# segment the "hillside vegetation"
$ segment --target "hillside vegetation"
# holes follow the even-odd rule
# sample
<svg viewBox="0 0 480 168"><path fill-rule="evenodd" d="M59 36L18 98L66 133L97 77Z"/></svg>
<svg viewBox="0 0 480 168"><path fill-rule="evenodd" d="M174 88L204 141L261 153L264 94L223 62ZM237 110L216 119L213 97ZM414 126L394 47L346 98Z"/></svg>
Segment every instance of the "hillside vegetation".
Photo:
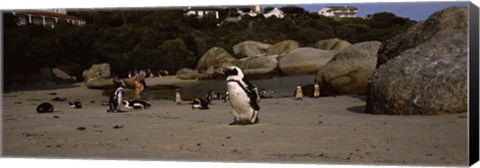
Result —
<svg viewBox="0 0 480 168"><path fill-rule="evenodd" d="M226 16L236 17L229 11L225 11L220 15L225 17L218 20L212 15L208 15L202 18L184 15L181 9L122 10L73 11L68 14L84 18L88 24L84 26L75 26L67 23L57 24L54 29L32 24L17 27L15 17L10 13L4 13L4 75L6 83L14 81L15 77L27 76L38 71L43 67L58 67L71 75L82 78L81 72L96 63L109 63L112 67L112 73L124 78L128 70L151 69L155 71L162 69L173 73L182 68L195 68L198 60L207 50L213 47L219 47L223 48L236 57L233 53L232 46L243 41L250 40L273 44L287 39L299 42L302 47L313 46L317 41L332 38L337 38L354 43L365 41L376 40L383 42L406 30L416 22L406 18L401 18L389 13L374 13L365 18L337 19L329 18L310 13L298 7L283 7L287 17L282 19L273 17L265 18L261 15L257 17L245 17L237 21L225 21Z"/></svg>

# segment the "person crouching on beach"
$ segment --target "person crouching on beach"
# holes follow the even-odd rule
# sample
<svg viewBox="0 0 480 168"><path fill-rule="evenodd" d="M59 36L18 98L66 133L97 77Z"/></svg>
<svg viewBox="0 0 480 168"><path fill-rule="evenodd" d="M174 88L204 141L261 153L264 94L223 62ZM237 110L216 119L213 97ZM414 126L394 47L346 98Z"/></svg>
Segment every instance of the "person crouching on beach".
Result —
<svg viewBox="0 0 480 168"><path fill-rule="evenodd" d="M136 76L135 81L135 99L140 100L141 100L142 96L141 93L142 93L144 89L144 85L140 82L140 76Z"/></svg>

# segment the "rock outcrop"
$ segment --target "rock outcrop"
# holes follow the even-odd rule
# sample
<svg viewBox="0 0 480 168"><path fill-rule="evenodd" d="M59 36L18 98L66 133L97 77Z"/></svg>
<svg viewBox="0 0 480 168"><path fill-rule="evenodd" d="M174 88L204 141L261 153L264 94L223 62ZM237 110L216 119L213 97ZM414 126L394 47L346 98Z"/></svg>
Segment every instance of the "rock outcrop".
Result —
<svg viewBox="0 0 480 168"><path fill-rule="evenodd" d="M430 115L452 113L461 113L467 111L467 92L468 60L467 29L459 31L442 32L438 34L429 41L403 52L395 58L390 60L378 68L369 81L366 111L367 113L382 114L409 115L415 114L422 115Z"/></svg>
<svg viewBox="0 0 480 168"><path fill-rule="evenodd" d="M339 38L332 38L334 39L329 39L318 41L315 45L316 48L324 50L340 50L347 47L351 45L352 44L347 41L338 39Z"/></svg>
<svg viewBox="0 0 480 168"><path fill-rule="evenodd" d="M197 72L196 74L195 70L187 68L185 68L178 70L176 73L176 77L183 80L190 80L197 79Z"/></svg>
<svg viewBox="0 0 480 168"><path fill-rule="evenodd" d="M251 41L244 41L233 46L233 50L235 54L244 56L249 57L264 55L265 55L266 50L272 45L259 42Z"/></svg>
<svg viewBox="0 0 480 168"><path fill-rule="evenodd" d="M317 72L316 81L318 81L324 95L349 95L366 94L367 91L368 79L375 70L375 66L377 61L377 53L381 43L377 41L372 41L368 42L363 42L352 45L338 52L324 67L324 68Z"/></svg>
<svg viewBox="0 0 480 168"><path fill-rule="evenodd" d="M52 70L52 74L56 81L63 82L71 82L76 81L76 78L71 76L65 72L63 71L58 68L53 68Z"/></svg>
<svg viewBox="0 0 480 168"><path fill-rule="evenodd" d="M279 59L279 68L283 74L288 75L297 75L314 74L319 71L319 69L323 67L326 63L332 59L336 52L317 49L313 48L306 47L304 48L299 48L292 51Z"/></svg>
<svg viewBox="0 0 480 168"><path fill-rule="evenodd" d="M274 55L272 56L262 56L250 57L242 59L241 59L235 64L240 68L241 68L245 75L249 77L250 79L267 78L271 77L275 74L277 73L278 62L277 57L279 56Z"/></svg>
<svg viewBox="0 0 480 168"><path fill-rule="evenodd" d="M466 29L468 26L468 7L450 7L435 13L430 16L426 21L418 23L412 27L406 32L395 37L383 43L379 50L379 54L377 64L377 68L385 63L390 60L399 55L404 51L408 49L413 48L425 42L430 40L434 35L440 32L445 32Z"/></svg>
<svg viewBox="0 0 480 168"><path fill-rule="evenodd" d="M267 49L266 54L267 55L284 55L298 48L299 48L299 43L295 41L291 40L287 40L283 41L273 45Z"/></svg>
<svg viewBox="0 0 480 168"><path fill-rule="evenodd" d="M115 87L114 86L114 81L111 74L110 70L110 66L107 62L102 64L96 64L92 65L89 69L83 71L84 82L87 87L90 88L102 89Z"/></svg>
<svg viewBox="0 0 480 168"><path fill-rule="evenodd" d="M207 51L199 60L197 64L197 69L199 73L203 73L207 71L210 67L214 67L214 69L220 68L228 65L232 65L232 64L236 59L231 56L227 51L223 49L218 47L214 47Z"/></svg>
<svg viewBox="0 0 480 168"><path fill-rule="evenodd" d="M227 51L221 48L215 47L209 50L202 56L198 62L196 71L197 70L198 74L197 75L198 79L202 80L211 79L215 79L221 77L223 73L221 71L222 68L230 65L234 65L234 62L238 60L234 58L227 52Z"/></svg>

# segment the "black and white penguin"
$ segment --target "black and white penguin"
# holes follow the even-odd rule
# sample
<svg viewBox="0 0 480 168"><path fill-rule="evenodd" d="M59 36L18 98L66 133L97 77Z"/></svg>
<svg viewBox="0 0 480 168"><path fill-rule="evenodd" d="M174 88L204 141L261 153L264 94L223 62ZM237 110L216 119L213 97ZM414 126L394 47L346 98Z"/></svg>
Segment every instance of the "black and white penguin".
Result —
<svg viewBox="0 0 480 168"><path fill-rule="evenodd" d="M180 94L179 89L176 89L175 96L175 102L177 105L181 105L182 103L181 95Z"/></svg>
<svg viewBox="0 0 480 168"><path fill-rule="evenodd" d="M320 90L319 86L317 82L315 82L314 86L314 90L313 97L316 98L320 97Z"/></svg>
<svg viewBox="0 0 480 168"><path fill-rule="evenodd" d="M258 123L259 121L258 112L260 108L258 104L260 99L258 92L255 86L251 84L248 80L244 79L244 75L241 69L235 66L230 66L226 68L225 67L224 72L227 76L226 83L227 81L227 86L229 101L233 109L234 121L229 125L241 125Z"/></svg>
<svg viewBox="0 0 480 168"><path fill-rule="evenodd" d="M70 107L78 109L83 107L82 106L81 101L80 103L77 99L77 101L71 102L69 102Z"/></svg>
<svg viewBox="0 0 480 168"><path fill-rule="evenodd" d="M54 111L54 106L50 103L44 102L46 103L43 103L37 106L37 112L40 113L50 113Z"/></svg>
<svg viewBox="0 0 480 168"><path fill-rule="evenodd" d="M121 110L121 105L123 102L123 98L125 94L125 90L124 89L119 82L115 82L115 86L116 86L115 90L112 91L109 96L109 110L108 108L107 112L124 112L126 111Z"/></svg>
<svg viewBox="0 0 480 168"><path fill-rule="evenodd" d="M152 105L146 102L147 101L139 100L134 100L132 101L126 100L125 99L123 103L126 109L145 109L150 107Z"/></svg>
<svg viewBox="0 0 480 168"><path fill-rule="evenodd" d="M206 95L205 100L210 104L214 99L214 95L213 91L210 90Z"/></svg>
<svg viewBox="0 0 480 168"><path fill-rule="evenodd" d="M296 88L294 97L295 97L296 100L303 100L303 93L301 84L299 83Z"/></svg>
<svg viewBox="0 0 480 168"><path fill-rule="evenodd" d="M193 109L197 109L204 110L209 109L209 108L208 104L211 103L207 100L209 99L205 99L195 98L192 103L192 111Z"/></svg>

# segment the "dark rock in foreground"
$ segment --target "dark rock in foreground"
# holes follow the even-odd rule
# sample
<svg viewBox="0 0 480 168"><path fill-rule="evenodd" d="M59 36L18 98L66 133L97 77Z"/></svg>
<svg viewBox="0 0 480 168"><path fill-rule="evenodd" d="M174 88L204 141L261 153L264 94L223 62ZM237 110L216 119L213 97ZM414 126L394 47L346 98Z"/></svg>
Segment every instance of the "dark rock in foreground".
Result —
<svg viewBox="0 0 480 168"><path fill-rule="evenodd" d="M379 51L377 64L377 68L385 63L389 60L393 59L404 51L411 48L430 40L434 35L440 32L446 32L448 31L466 29L468 26L468 7L450 7L435 13L430 16L425 22L421 22L415 25L406 32L395 37L383 43Z"/></svg>
<svg viewBox="0 0 480 168"><path fill-rule="evenodd" d="M383 114L396 114L400 115L419 114L427 115L451 113L461 113L467 111L467 95L468 55L468 35L467 31L468 19L468 8L464 7L450 7L433 14L429 19L414 26L405 33L398 36L386 42L381 48L379 52L378 68L369 81L366 111L368 113Z"/></svg>
<svg viewBox="0 0 480 168"><path fill-rule="evenodd" d="M467 42L467 29L460 31L454 31L439 34L428 42L406 51L377 69L371 79L370 79L366 110L367 113L404 115L417 114L427 115L451 113L461 113L467 111L467 77L468 73Z"/></svg>

